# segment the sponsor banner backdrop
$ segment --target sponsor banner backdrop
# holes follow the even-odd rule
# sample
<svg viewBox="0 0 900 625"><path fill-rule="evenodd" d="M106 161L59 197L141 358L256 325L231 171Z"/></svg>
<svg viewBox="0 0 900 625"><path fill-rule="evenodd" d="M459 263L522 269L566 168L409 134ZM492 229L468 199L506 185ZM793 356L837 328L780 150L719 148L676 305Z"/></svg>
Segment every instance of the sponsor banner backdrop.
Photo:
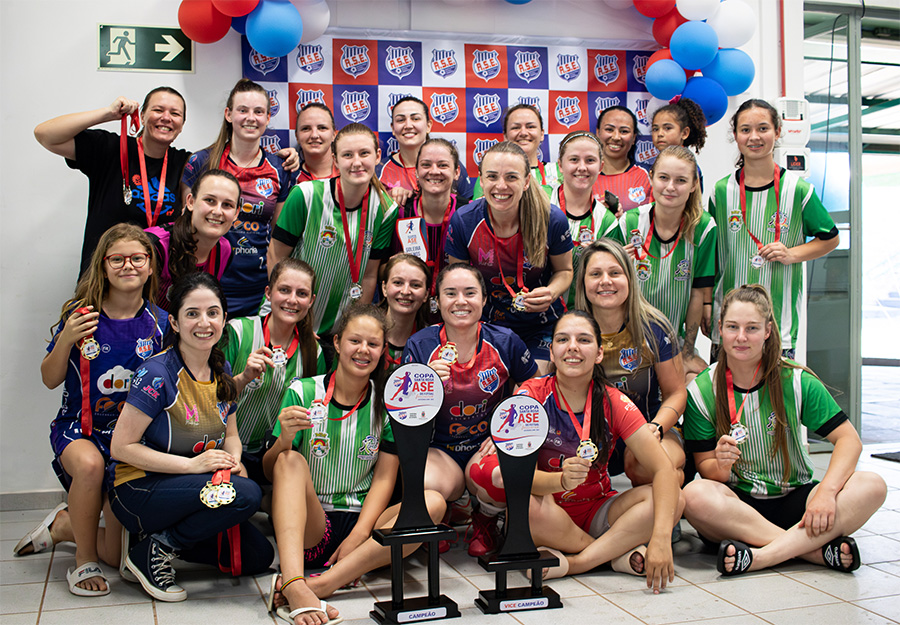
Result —
<svg viewBox="0 0 900 625"><path fill-rule="evenodd" d="M264 144L270 150L294 144L293 135L298 110L308 102L319 101L331 107L339 127L351 122L363 123L378 132L384 159L397 147L390 131L390 106L404 95L413 95L425 101L434 123L432 133L456 142L468 171L477 172L482 153L502 137L505 108L521 102L536 105L542 113L546 133L541 148L542 160L551 160L562 137L573 130L594 130L601 110L615 104L631 107L639 119L638 163L648 167L657 153L649 143L648 105L651 99L644 83L649 51L605 50L581 47L478 44L455 40L352 39L324 36L316 41L302 45L283 58L266 57L253 50L244 36L242 43L243 76L261 83L269 93L273 114Z"/></svg>

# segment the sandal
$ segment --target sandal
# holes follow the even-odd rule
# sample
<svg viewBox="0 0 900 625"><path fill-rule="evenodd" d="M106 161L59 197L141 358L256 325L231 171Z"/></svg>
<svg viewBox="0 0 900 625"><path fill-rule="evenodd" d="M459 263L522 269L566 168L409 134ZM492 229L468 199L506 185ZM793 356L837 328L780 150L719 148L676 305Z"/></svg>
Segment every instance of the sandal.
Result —
<svg viewBox="0 0 900 625"><path fill-rule="evenodd" d="M324 600L320 600L320 606L310 606L298 608L292 611L288 606L280 606L276 611L277 616L288 622L291 625L295 625L295 616L309 612L322 612L326 617L328 625L336 625L344 620L342 617L328 618L327 611L328 603Z"/></svg>
<svg viewBox="0 0 900 625"><path fill-rule="evenodd" d="M646 553L647 547L644 545L638 545L638 546L622 555L610 561L610 565L613 570L617 572L638 576L645 576L646 566ZM644 570L640 572L635 571L631 563L631 559L635 553L641 556Z"/></svg>
<svg viewBox="0 0 900 625"><path fill-rule="evenodd" d="M87 562L73 569L69 569L66 576L70 592L74 595L90 597L91 596L103 596L110 593L109 581L103 573L97 562ZM94 577L98 577L102 579L106 585L106 590L96 590L88 589L77 586L77 584Z"/></svg>
<svg viewBox="0 0 900 625"><path fill-rule="evenodd" d="M282 575L279 573L274 573L272 576L270 581L269 592L267 596L267 612L271 613L275 611L274 601L276 592L280 592L280 588L278 588L278 578Z"/></svg>
<svg viewBox="0 0 900 625"><path fill-rule="evenodd" d="M717 557L717 571L724 576L733 576L742 574L748 571L752 563L753 558L751 549L748 545L736 540L723 540L720 544ZM725 568L726 551L728 546L734 546L735 550L733 556L735 559L733 567L729 572Z"/></svg>
<svg viewBox="0 0 900 625"><path fill-rule="evenodd" d="M851 537L845 536L841 536L834 539L822 547L822 555L826 566L837 571L849 573L857 570L860 566L861 562L859 550L855 540ZM849 545L852 558L851 564L846 568L843 564L841 546L845 544Z"/></svg>
<svg viewBox="0 0 900 625"><path fill-rule="evenodd" d="M565 554L558 550L547 547L539 547L538 552L546 552L550 555L554 556L560 561L557 565L545 568L542 577L543 580L555 579L564 577L568 575L569 567L569 563ZM525 571L526 578L531 581L532 577L530 568Z"/></svg>
<svg viewBox="0 0 900 625"><path fill-rule="evenodd" d="M59 513L68 507L66 503L61 503L55 508L34 528L18 542L14 549L14 556L29 555L42 552L53 547L54 543L50 532L50 528ZM28 545L32 546L33 551L23 554L22 552Z"/></svg>

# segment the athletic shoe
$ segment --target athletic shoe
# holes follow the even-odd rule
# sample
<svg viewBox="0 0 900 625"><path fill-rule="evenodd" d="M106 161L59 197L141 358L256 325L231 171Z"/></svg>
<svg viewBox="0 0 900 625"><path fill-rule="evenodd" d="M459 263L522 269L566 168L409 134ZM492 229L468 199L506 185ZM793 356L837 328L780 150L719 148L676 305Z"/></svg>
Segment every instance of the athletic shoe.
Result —
<svg viewBox="0 0 900 625"><path fill-rule="evenodd" d="M452 526L457 526L466 525L470 522L473 509L472 500L467 490L462 497L450 504L448 514L448 524Z"/></svg>
<svg viewBox="0 0 900 625"><path fill-rule="evenodd" d="M159 601L173 602L184 601L187 597L186 591L175 583L175 572L171 564L172 560L177 557L176 553L152 536L148 536L132 547L126 559L125 565L135 576L146 592Z"/></svg>
<svg viewBox="0 0 900 625"><path fill-rule="evenodd" d="M466 536L466 541L468 544L468 554L473 557L478 557L489 554L496 550L499 537L498 517L486 515L477 511L471 514L472 521Z"/></svg>

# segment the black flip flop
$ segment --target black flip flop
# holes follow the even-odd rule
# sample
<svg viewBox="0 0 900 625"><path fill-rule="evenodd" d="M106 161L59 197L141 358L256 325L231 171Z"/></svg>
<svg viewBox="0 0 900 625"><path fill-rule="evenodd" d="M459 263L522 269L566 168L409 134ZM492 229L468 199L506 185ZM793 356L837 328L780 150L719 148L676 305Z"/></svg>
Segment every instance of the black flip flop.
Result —
<svg viewBox="0 0 900 625"><path fill-rule="evenodd" d="M826 566L837 571L849 573L857 570L860 566L861 562L859 550L856 542L852 537L842 536L834 539L822 547L822 554ZM841 546L844 544L850 545L850 554L852 557L852 561L849 567L843 566Z"/></svg>
<svg viewBox="0 0 900 625"><path fill-rule="evenodd" d="M717 571L724 576L734 576L742 574L748 571L752 563L753 556L749 546L737 540L723 540L720 544L717 557ZM726 551L728 546L734 546L736 552L732 555L735 559L732 569L728 572L725 568Z"/></svg>

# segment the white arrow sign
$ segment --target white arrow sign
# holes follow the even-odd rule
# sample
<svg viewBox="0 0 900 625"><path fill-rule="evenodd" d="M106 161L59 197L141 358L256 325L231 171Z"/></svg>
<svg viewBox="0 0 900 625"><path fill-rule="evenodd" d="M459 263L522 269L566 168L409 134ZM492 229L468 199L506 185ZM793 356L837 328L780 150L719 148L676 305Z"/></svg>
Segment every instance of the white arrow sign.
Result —
<svg viewBox="0 0 900 625"><path fill-rule="evenodd" d="M155 52L168 52L161 60L164 62L169 62L176 58L185 48L173 37L169 35L163 34L162 36L166 41L168 43L155 43Z"/></svg>

